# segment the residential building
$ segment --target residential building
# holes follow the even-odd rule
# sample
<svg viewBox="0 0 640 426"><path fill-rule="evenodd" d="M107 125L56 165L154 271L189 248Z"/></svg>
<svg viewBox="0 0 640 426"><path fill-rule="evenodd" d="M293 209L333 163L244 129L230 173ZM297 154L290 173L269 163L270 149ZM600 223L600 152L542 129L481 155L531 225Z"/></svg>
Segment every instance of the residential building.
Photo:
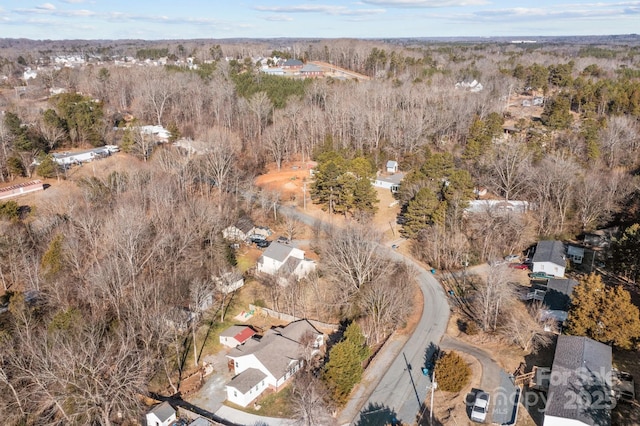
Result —
<svg viewBox="0 0 640 426"><path fill-rule="evenodd" d="M294 69L298 70L302 68L304 64L303 63L303 62L297 59L287 59L281 66L282 69Z"/></svg>
<svg viewBox="0 0 640 426"><path fill-rule="evenodd" d="M221 291L226 294L233 292L244 286L244 279L239 273L235 272L227 272L218 277L215 277L214 280L217 289ZM213 299L211 296L211 301L207 309L213 304Z"/></svg>
<svg viewBox="0 0 640 426"><path fill-rule="evenodd" d="M386 164L386 169L387 173L397 173L398 171L398 166L399 168L398 162L393 160L389 160Z"/></svg>
<svg viewBox="0 0 640 426"><path fill-rule="evenodd" d="M223 237L228 240L233 241L246 241L249 237L249 235L253 234L255 230L255 226L251 219L247 216L242 216L235 224L228 227L223 230Z"/></svg>
<svg viewBox="0 0 640 426"><path fill-rule="evenodd" d="M17 184L2 188L0 188L0 200L15 197L32 192L44 190L44 186L41 180L33 180L25 183Z"/></svg>
<svg viewBox="0 0 640 426"><path fill-rule="evenodd" d="M484 199L482 200L470 200L469 205L465 210L466 213L490 213L499 214L520 213L526 212L529 208L529 204L527 201L507 200ZM482 188L475 193L478 197L486 194L486 189Z"/></svg>
<svg viewBox="0 0 640 426"><path fill-rule="evenodd" d="M612 351L610 346L595 341L586 337L560 335L558 339L552 367L546 406L544 415L543 426L609 426L611 422L610 411L613 399L611 383Z"/></svg>
<svg viewBox="0 0 640 426"><path fill-rule="evenodd" d="M269 330L260 338L254 336L241 345L231 350L227 356L229 360L229 369L233 371L235 375L226 386L228 401L245 407L258 397L265 389L270 388L278 392L294 373L295 374L304 363L304 359L317 353L324 344L324 336L308 320L297 320L284 327L277 327Z"/></svg>
<svg viewBox="0 0 640 426"><path fill-rule="evenodd" d="M565 249L563 244L561 241L553 240L538 241L532 261L532 272L541 272L561 278L564 276L566 265Z"/></svg>
<svg viewBox="0 0 640 426"><path fill-rule="evenodd" d="M543 304L548 308L543 313L543 319L552 318L559 322L564 322L567 318L571 300L571 296L574 289L578 282L572 279L560 278L547 279L546 285L537 285L544 290Z"/></svg>
<svg viewBox="0 0 640 426"><path fill-rule="evenodd" d="M230 327L225 330L219 335L220 343L225 346L232 348L234 348L244 343L249 339L253 337L256 333L253 329L247 326L235 325Z"/></svg>
<svg viewBox="0 0 640 426"><path fill-rule="evenodd" d="M378 174L373 182L373 186L376 187L387 189L394 193L398 192L401 182L405 175L404 173L399 172L391 175L386 175Z"/></svg>
<svg viewBox="0 0 640 426"><path fill-rule="evenodd" d="M177 419L176 410L166 401L162 403L157 405L151 410L146 414L146 418L147 426L168 426Z"/></svg>
<svg viewBox="0 0 640 426"><path fill-rule="evenodd" d="M292 275L299 279L303 278L315 269L316 265L314 261L305 258L305 252L297 248L292 245L273 242L264 252L258 261L256 266L257 272L272 275L284 275L282 276Z"/></svg>
<svg viewBox="0 0 640 426"><path fill-rule="evenodd" d="M322 68L317 65L311 63L307 63L301 68L300 69L300 75L306 77L320 77L324 75L324 70L323 72Z"/></svg>

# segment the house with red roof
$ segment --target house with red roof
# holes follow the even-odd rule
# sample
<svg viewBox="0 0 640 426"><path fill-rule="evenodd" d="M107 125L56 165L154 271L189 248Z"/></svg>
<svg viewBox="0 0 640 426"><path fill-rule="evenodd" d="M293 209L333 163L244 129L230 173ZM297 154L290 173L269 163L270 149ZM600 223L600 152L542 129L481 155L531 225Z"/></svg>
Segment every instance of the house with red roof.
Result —
<svg viewBox="0 0 640 426"><path fill-rule="evenodd" d="M256 333L253 329L247 326L238 325L234 325L223 331L219 336L221 344L230 348L234 348L244 343L256 334Z"/></svg>

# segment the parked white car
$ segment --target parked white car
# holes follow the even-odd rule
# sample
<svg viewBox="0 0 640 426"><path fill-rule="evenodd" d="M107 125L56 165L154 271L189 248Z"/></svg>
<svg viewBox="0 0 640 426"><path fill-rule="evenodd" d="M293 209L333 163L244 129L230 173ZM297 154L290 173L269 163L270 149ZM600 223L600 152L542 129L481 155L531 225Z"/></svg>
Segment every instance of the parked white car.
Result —
<svg viewBox="0 0 640 426"><path fill-rule="evenodd" d="M488 393L482 391L478 391L476 395L475 401L472 409L470 417L472 421L477 422L484 422L486 418L489 406L490 397Z"/></svg>

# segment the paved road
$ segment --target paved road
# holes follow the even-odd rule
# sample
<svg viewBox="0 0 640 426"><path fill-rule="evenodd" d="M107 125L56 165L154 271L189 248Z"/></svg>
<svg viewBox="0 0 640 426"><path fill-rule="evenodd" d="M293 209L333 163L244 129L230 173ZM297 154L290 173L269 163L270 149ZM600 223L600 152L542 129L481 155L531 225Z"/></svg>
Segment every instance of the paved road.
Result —
<svg viewBox="0 0 640 426"><path fill-rule="evenodd" d="M422 316L413 334L408 339L391 365L379 372L386 371L359 414L351 423L368 424L367 411L374 407L386 407L402 423L413 424L427 395L427 390L431 385L429 377L422 374L422 367L426 365L427 357L438 345L445 331L449 316L450 310L444 291L432 274L413 261L394 251L389 256L398 260L403 260L414 267L417 272L416 277L423 295L424 303Z"/></svg>
<svg viewBox="0 0 640 426"><path fill-rule="evenodd" d="M480 363L482 367L482 374L480 388L491 395L490 415L487 419L487 423L502 424L511 424L515 423L516 408L515 404L517 400L518 390L514 384L509 374L503 370L489 354L483 350L465 342L450 336L444 336L441 343L442 348L466 353L476 358ZM472 398L468 403L474 403Z"/></svg>
<svg viewBox="0 0 640 426"><path fill-rule="evenodd" d="M388 247L380 247L381 251L392 259L405 262L414 267L416 271L416 277L423 295L424 303L422 316L413 334L407 338L400 336L395 336L387 343L367 370L361 384L355 391L346 407L342 410L339 420L339 424L372 424L379 421L380 424L393 419L410 424L415 422L421 403L425 400L430 383L429 377L423 375L421 369L426 363L427 356L438 344L445 331L450 311L446 295L433 275L415 262ZM290 207L283 206L279 209L283 214L293 217L309 225L317 224L317 219L301 213Z"/></svg>

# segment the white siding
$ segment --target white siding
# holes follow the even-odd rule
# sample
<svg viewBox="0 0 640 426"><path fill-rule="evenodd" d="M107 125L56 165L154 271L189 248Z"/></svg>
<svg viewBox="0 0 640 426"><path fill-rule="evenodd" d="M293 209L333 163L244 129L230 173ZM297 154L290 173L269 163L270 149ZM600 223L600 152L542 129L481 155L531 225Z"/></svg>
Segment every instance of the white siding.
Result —
<svg viewBox="0 0 640 426"><path fill-rule="evenodd" d="M543 272L547 274L562 278L565 272L565 268L554 263L550 262L533 262L532 272Z"/></svg>
<svg viewBox="0 0 640 426"><path fill-rule="evenodd" d="M580 421L573 419L569 419L560 417L550 416L545 415L544 417L543 426L589 426L584 423Z"/></svg>
<svg viewBox="0 0 640 426"><path fill-rule="evenodd" d="M247 406L263 392L267 387L267 383L266 379L264 379L254 387L245 394L235 388L230 386L226 386L227 394L227 398L230 402L234 403L243 407Z"/></svg>
<svg viewBox="0 0 640 426"><path fill-rule="evenodd" d="M265 380L267 385L276 386L276 379L264 365L252 354L236 358L232 358L234 362L234 370L235 376L250 368L254 368L259 370L264 373L267 377Z"/></svg>

